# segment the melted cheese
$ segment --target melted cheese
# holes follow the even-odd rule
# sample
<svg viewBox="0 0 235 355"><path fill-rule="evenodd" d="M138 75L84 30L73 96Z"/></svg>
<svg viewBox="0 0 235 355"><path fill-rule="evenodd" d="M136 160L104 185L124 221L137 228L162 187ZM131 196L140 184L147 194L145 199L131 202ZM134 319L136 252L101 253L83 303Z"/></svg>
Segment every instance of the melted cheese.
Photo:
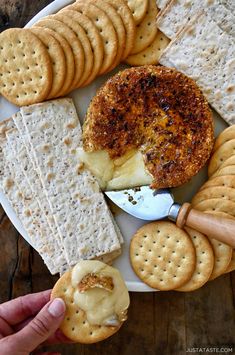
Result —
<svg viewBox="0 0 235 355"><path fill-rule="evenodd" d="M146 171L144 163L142 154L138 150L134 150L130 151L120 158L114 159L115 160L110 159L109 154L105 151L86 152L80 147L78 151L78 156L79 160L83 162L88 170L96 177L102 190L117 190L151 184L152 178L150 174Z"/></svg>
<svg viewBox="0 0 235 355"><path fill-rule="evenodd" d="M87 319L90 324L113 326L117 326L126 319L126 313L130 303L128 291L119 271L99 261L81 261L72 269L72 285L75 290L74 297L74 301L82 310L86 312ZM96 274L102 277L111 277L114 286L112 291L97 287L88 289L84 292L79 292L78 285L86 275L91 274L92 273Z"/></svg>

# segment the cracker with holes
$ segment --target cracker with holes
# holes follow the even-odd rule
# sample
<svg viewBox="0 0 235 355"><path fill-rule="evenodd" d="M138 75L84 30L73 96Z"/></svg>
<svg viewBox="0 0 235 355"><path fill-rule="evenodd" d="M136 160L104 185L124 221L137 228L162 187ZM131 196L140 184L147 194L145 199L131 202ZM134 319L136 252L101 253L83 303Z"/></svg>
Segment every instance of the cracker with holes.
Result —
<svg viewBox="0 0 235 355"><path fill-rule="evenodd" d="M235 139L235 125L231 125L233 126L228 127L220 133L218 137L216 139L214 146L213 151L215 151L222 145L226 142L231 140L234 139Z"/></svg>
<svg viewBox="0 0 235 355"><path fill-rule="evenodd" d="M84 67L84 51L80 41L73 31L71 30L69 26L68 26L62 22L55 19L55 15L51 15L37 21L34 26L51 29L58 33L65 38L70 45L73 53L74 59L75 68L74 77L70 87L69 90L70 91L77 87L82 76Z"/></svg>
<svg viewBox="0 0 235 355"><path fill-rule="evenodd" d="M43 29L37 28L33 28L29 30L34 33L42 42L47 48L49 54L51 59L52 64L53 74L52 86L48 96L47 99L50 99L56 97L60 91L63 85L65 79L66 71L66 67L65 56L62 48L57 40Z"/></svg>
<svg viewBox="0 0 235 355"><path fill-rule="evenodd" d="M107 71L111 71L113 69L119 64L120 64L122 56L124 51L126 38L125 29L122 20L120 16L113 6L108 3L108 2L101 0L86 0L86 3L92 4L98 8L99 9L103 10L112 22L113 25L117 36L117 52L116 57L113 62L111 66L112 67L109 67ZM81 2L84 0L78 0Z"/></svg>
<svg viewBox="0 0 235 355"><path fill-rule="evenodd" d="M184 285L177 289L177 291L189 292L197 289L203 286L209 279L211 275L212 271L214 267L214 256L213 249L207 237L201 233L190 228L186 227L185 230L189 235L194 245L196 252L196 267L194 272L190 280Z"/></svg>
<svg viewBox="0 0 235 355"><path fill-rule="evenodd" d="M135 23L138 25L143 20L145 16L149 5L149 1L152 1L150 0L127 0L127 4L131 11L134 18Z"/></svg>
<svg viewBox="0 0 235 355"><path fill-rule="evenodd" d="M99 74L102 74L108 71L115 59L117 53L118 43L116 32L111 20L104 11L90 3L85 3L77 2L69 7L87 16L94 24L100 33L103 43L104 49L104 53L103 62Z"/></svg>
<svg viewBox="0 0 235 355"><path fill-rule="evenodd" d="M232 166L228 165L230 166L226 166L222 168L222 166L213 174L212 174L210 178L215 178L215 177L231 175L235 175L235 165L230 165Z"/></svg>
<svg viewBox="0 0 235 355"><path fill-rule="evenodd" d="M73 269L62 276L55 285L52 291L51 298L59 297L63 299L66 305L66 310L65 317L60 327L61 331L72 341L87 344L91 344L106 339L118 331L127 317L127 312L129 305L129 295L125 283L118 270L99 261L80 261Z"/></svg>
<svg viewBox="0 0 235 355"><path fill-rule="evenodd" d="M146 224L138 230L131 240L130 249L130 258L132 267L141 280L151 287L160 290L170 290L178 288L190 280L194 272L196 264L196 258L195 249L191 239L185 231L179 228L174 223L163 221Z"/></svg>
<svg viewBox="0 0 235 355"><path fill-rule="evenodd" d="M163 52L169 43L169 39L162 33L159 30L154 40L147 48L140 52L136 54L130 55L130 56L126 58L125 62L130 65L134 66L147 65L154 65L158 64L159 60L160 57Z"/></svg>
<svg viewBox="0 0 235 355"><path fill-rule="evenodd" d="M62 13L72 19L78 23L84 30L90 42L91 47L93 54L93 67L91 72L89 76L86 81L80 85L85 86L89 84L98 74L100 70L103 60L104 51L102 39L98 30L91 20L85 15L80 13L80 12L72 10L71 6L70 6L63 9L57 14Z"/></svg>
<svg viewBox="0 0 235 355"><path fill-rule="evenodd" d="M123 24L125 28L126 36L125 46L123 54L122 59L125 59L133 49L136 32L136 27L134 19L130 10L128 6L127 5L125 0L105 0L112 6L112 8L113 6L120 16L122 20Z"/></svg>
<svg viewBox="0 0 235 355"><path fill-rule="evenodd" d="M155 0L149 0L148 10L147 8L146 14L142 22L137 26L136 33L135 42L132 50L130 54L135 54L140 52L147 48L154 40L157 33L156 18L158 11Z"/></svg>
<svg viewBox="0 0 235 355"><path fill-rule="evenodd" d="M220 146L214 153L210 161L208 168L208 175L210 176L214 174L221 166L224 162L225 160L234 155L235 155L235 139L231 139Z"/></svg>
<svg viewBox="0 0 235 355"><path fill-rule="evenodd" d="M50 92L52 83L52 65L50 57L45 46L40 39L27 29L20 29L16 28L4 31L0 35L0 93L11 102L19 106L27 105L45 100Z"/></svg>
<svg viewBox="0 0 235 355"><path fill-rule="evenodd" d="M218 198L222 200L222 199L229 200L235 202L235 189L233 188L228 187L224 186L212 186L214 187L210 187L203 189L196 194L192 200L192 204L196 205L197 204L205 200L214 199L218 199Z"/></svg>
<svg viewBox="0 0 235 355"><path fill-rule="evenodd" d="M207 188L217 186L217 187L219 186L226 187L224 186L231 188L235 188L235 176L233 175L228 175L226 176L222 176L216 177L212 179L210 179L204 183L200 189L200 191Z"/></svg>
<svg viewBox="0 0 235 355"><path fill-rule="evenodd" d="M85 31L79 23L72 18L63 13L59 13L55 15L55 18L70 27L71 30L75 33L77 37L80 41L83 48L85 58L84 62L84 66L83 73L81 77L79 82L77 83L77 87L78 87L82 86L85 81L87 80L90 75L91 74L94 60L94 58L90 42L88 37Z"/></svg>

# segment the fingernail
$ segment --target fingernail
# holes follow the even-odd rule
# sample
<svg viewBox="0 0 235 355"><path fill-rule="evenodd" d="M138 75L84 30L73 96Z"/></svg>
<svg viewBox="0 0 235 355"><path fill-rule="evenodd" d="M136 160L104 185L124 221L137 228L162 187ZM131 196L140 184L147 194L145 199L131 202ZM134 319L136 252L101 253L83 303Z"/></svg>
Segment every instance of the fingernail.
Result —
<svg viewBox="0 0 235 355"><path fill-rule="evenodd" d="M59 298L55 298L51 304L49 306L48 310L50 314L54 317L59 317L64 313L66 308L63 300Z"/></svg>

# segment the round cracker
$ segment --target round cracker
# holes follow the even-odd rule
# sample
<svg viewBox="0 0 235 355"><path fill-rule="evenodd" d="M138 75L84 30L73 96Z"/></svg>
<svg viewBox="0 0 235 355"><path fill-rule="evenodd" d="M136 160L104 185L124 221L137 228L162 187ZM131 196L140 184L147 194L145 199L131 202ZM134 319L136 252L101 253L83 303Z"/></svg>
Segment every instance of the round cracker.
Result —
<svg viewBox="0 0 235 355"><path fill-rule="evenodd" d="M82 86L85 86L92 82L99 72L103 61L103 57L104 53L103 44L100 34L96 27L90 19L86 16L85 15L71 9L72 5L67 7L60 11L60 13L63 13L79 23L86 33L88 38L89 39L93 54L93 68L88 78L83 84Z"/></svg>
<svg viewBox="0 0 235 355"><path fill-rule="evenodd" d="M75 68L74 62L74 58L72 50L69 44L65 38L55 31L48 28L44 28L44 31L55 38L60 44L62 49L64 53L66 65L66 74L64 82L62 87L59 93L57 93L57 96L63 96L68 90L70 88L73 81ZM32 27L37 29L37 26Z"/></svg>
<svg viewBox="0 0 235 355"><path fill-rule="evenodd" d="M135 41L131 54L135 54L140 52L147 48L154 40L157 34L158 29L157 28L156 22L156 18L158 11L155 0L149 0L149 5L147 10L146 15L143 20L137 27Z"/></svg>
<svg viewBox="0 0 235 355"><path fill-rule="evenodd" d="M170 290L181 287L184 284L190 279L195 269L196 260L195 249L191 240L187 233L171 222L161 221L147 224L138 230L131 240L130 249L130 258L133 269L140 279L150 287L161 290Z"/></svg>
<svg viewBox="0 0 235 355"><path fill-rule="evenodd" d="M213 151L215 151L222 145L226 142L230 140L235 139L235 125L233 125L226 128L226 129L222 131L216 139L214 146Z"/></svg>
<svg viewBox="0 0 235 355"><path fill-rule="evenodd" d="M233 139L226 142L219 147L212 156L208 168L208 173L209 177L213 175L220 167L223 163L224 161L230 157L235 154L235 139Z"/></svg>
<svg viewBox="0 0 235 355"><path fill-rule="evenodd" d="M86 0L86 3L90 3L94 5L100 9L104 11L111 21L113 25L116 32L118 45L117 46L117 52L116 57L114 61L111 66L111 67L108 68L107 72L110 71L116 67L120 62L124 51L126 38L125 29L121 18L117 11L107 2L103 0Z"/></svg>
<svg viewBox="0 0 235 355"><path fill-rule="evenodd" d="M220 169L221 169L228 166L235 165L235 155L232 155L232 156L225 160L221 166L220 165Z"/></svg>
<svg viewBox="0 0 235 355"><path fill-rule="evenodd" d="M194 272L190 280L186 284L175 290L182 291L186 292L193 291L203 286L209 279L212 273L214 266L214 256L213 249L207 237L201 233L190 228L185 227L186 232L188 233L194 245L196 252L196 267Z"/></svg>
<svg viewBox="0 0 235 355"><path fill-rule="evenodd" d="M66 71L66 65L64 52L59 43L54 37L47 33L44 29L38 28L35 27L30 29L43 43L47 48L49 56L50 56L52 64L53 75L52 86L48 96L47 99L55 98L61 89L65 79Z"/></svg>
<svg viewBox="0 0 235 355"><path fill-rule="evenodd" d="M77 2L70 6L73 9L87 16L93 23L97 28L100 33L103 42L104 54L103 62L99 73L100 75L106 72L111 66L115 59L117 53L117 49L118 45L117 36L112 22L103 10L102 10L90 3L83 3Z"/></svg>
<svg viewBox="0 0 235 355"><path fill-rule="evenodd" d="M113 6L118 13L120 15L124 25L126 33L126 41L124 51L122 57L122 59L124 59L129 55L133 48L135 39L136 31L136 27L134 19L130 10L125 1L126 0L106 0L109 4Z"/></svg>
<svg viewBox="0 0 235 355"><path fill-rule="evenodd" d="M38 21L35 25L36 26L49 28L53 30L58 33L65 38L70 45L73 53L74 59L75 69L74 78L70 88L69 87L69 91L71 91L75 88L76 88L82 76L84 67L84 52L81 43L73 31L66 25L62 22L55 19L55 15L50 15Z"/></svg>
<svg viewBox="0 0 235 355"><path fill-rule="evenodd" d="M52 80L52 64L49 55L45 46L40 39L36 36L28 29L21 29L16 28L12 29L8 29L0 34L0 93L7 99L16 105L20 106L33 104L45 100L51 90Z"/></svg>
<svg viewBox="0 0 235 355"><path fill-rule="evenodd" d="M121 325L117 327L108 326L92 325L88 323L85 312L75 304L74 299L74 294L75 290L72 286L71 277L71 271L68 271L60 278L54 286L51 295L51 299L58 298L62 298L66 305L66 310L64 319L60 327L61 330L65 335L67 337L73 341L86 344L90 344L98 342L103 340L109 337L115 333L119 330Z"/></svg>
<svg viewBox="0 0 235 355"><path fill-rule="evenodd" d="M146 14L148 7L149 0L127 0L127 4L131 11L134 18L135 23L138 24L143 20Z"/></svg>
<svg viewBox="0 0 235 355"><path fill-rule="evenodd" d="M235 270L235 251L233 248L232 257L230 263L228 266L228 267L225 272L226 273L227 273L231 272Z"/></svg>
<svg viewBox="0 0 235 355"><path fill-rule="evenodd" d="M195 205L205 200L212 199L217 198L215 199L228 200L235 202L235 189L229 187L223 186L212 186L214 187L209 187L201 190L194 196L192 200L192 204Z"/></svg>
<svg viewBox="0 0 235 355"><path fill-rule="evenodd" d="M204 183L200 189L200 191L206 188L214 186L222 186L226 187L235 188L235 176L233 175L230 175L226 176L222 176L216 177L212 179L210 179L206 182Z"/></svg>
<svg viewBox="0 0 235 355"><path fill-rule="evenodd" d="M233 250L231 247L226 244L222 243L215 239L210 239L211 244L214 252L214 267L210 277L210 281L218 277L224 273L226 272L231 261ZM227 217L228 219L228 215L222 212L214 211L209 210L211 211L205 211L203 212L208 213L215 214L222 217Z"/></svg>
<svg viewBox="0 0 235 355"><path fill-rule="evenodd" d="M153 42L145 49L143 51L136 54L130 56L126 58L125 62L130 65L134 66L147 65L154 65L158 64L159 60L163 52L167 46L169 42L169 40L162 32L158 31L156 36Z"/></svg>
<svg viewBox="0 0 235 355"><path fill-rule="evenodd" d="M200 203L192 204L194 208L200 211L215 211L222 212L235 216L235 202L223 199L224 200L217 198L212 198L200 202Z"/></svg>
<svg viewBox="0 0 235 355"><path fill-rule="evenodd" d="M213 174L212 174L210 178L212 179L216 177L223 176L231 175L235 175L235 165L229 165L231 166L226 166L222 168L222 166Z"/></svg>
<svg viewBox="0 0 235 355"><path fill-rule="evenodd" d="M94 58L90 42L86 34L86 33L79 23L72 18L68 16L65 13L61 12L63 13L56 13L55 18L67 25L74 32L82 45L85 57L84 64L84 68L83 73L78 84L77 83L77 87L82 86L85 81L87 80L91 73L93 65Z"/></svg>

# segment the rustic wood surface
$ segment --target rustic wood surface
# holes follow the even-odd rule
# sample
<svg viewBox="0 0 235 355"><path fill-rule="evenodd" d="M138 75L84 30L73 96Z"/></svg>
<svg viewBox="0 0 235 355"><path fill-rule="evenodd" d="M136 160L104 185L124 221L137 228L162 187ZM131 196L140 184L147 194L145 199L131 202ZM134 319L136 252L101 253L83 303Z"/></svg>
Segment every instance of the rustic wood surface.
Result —
<svg viewBox="0 0 235 355"><path fill-rule="evenodd" d="M77 345L59 345L51 347L44 347L43 350L56 350L65 355L88 355L92 354L101 355L127 355L131 354L140 355L169 355L183 355L191 351L197 352L201 354L207 354L209 349L191 349L193 348L218 347L213 352L219 354L226 354L218 349L224 346L230 348L227 354L235 354L235 316L234 312L235 298L235 273L230 273L211 282L199 290L189 293L169 292L147 293L131 293L131 304L128 321L117 334L104 342L89 346ZM38 254L28 245L14 228L0 206L0 241L1 249L0 264L0 302L22 295L47 289L52 287L56 279L49 274ZM52 1L46 0L0 0L0 32L9 27L21 27L40 10Z"/></svg>

